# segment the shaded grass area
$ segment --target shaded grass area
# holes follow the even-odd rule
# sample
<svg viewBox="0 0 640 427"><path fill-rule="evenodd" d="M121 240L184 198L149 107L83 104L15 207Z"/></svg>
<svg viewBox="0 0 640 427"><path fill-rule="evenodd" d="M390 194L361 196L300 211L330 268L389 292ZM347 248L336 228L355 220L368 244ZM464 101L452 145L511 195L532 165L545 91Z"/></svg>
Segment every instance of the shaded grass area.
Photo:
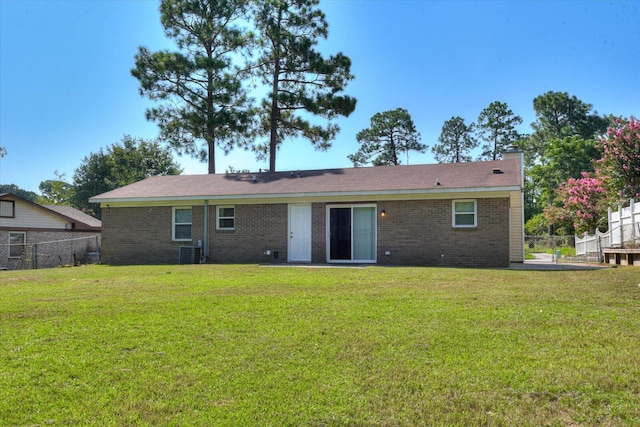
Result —
<svg viewBox="0 0 640 427"><path fill-rule="evenodd" d="M4 425L246 425L367 426L472 425L639 425L640 417L640 276L634 267L588 271L527 271L420 268L307 268L193 265L189 266L95 267L7 272L0 273L0 423Z"/></svg>

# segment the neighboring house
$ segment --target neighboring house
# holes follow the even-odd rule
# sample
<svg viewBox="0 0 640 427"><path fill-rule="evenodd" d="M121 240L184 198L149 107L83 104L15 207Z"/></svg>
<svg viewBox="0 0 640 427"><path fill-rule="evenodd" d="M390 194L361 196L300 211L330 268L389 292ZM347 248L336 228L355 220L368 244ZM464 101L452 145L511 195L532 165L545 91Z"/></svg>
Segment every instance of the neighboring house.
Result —
<svg viewBox="0 0 640 427"><path fill-rule="evenodd" d="M524 262L522 152L513 149L505 154L502 161L298 171L153 177L91 198L91 202L100 203L102 210L102 262L110 264L148 264L190 262L243 263L374 263L385 265L461 266L466 267L507 267L511 262Z"/></svg>
<svg viewBox="0 0 640 427"><path fill-rule="evenodd" d="M95 261L98 253L101 230L101 221L72 207L36 204L11 193L0 193L0 267L9 269L26 268L41 268Z"/></svg>

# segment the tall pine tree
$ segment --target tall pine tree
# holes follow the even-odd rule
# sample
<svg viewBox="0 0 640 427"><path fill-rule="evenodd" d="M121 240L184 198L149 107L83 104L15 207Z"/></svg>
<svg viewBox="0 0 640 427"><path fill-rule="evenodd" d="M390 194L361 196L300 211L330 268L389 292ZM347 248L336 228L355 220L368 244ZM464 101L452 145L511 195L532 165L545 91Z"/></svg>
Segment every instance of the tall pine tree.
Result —
<svg viewBox="0 0 640 427"><path fill-rule="evenodd" d="M215 173L215 147L220 146L226 154L248 134L252 117L248 98L239 72L233 62L242 48L249 44L246 29L247 0L163 0L160 5L161 21L167 37L172 38L180 51L174 52L168 50L153 52L141 46L135 58L135 68L130 71L140 81L140 93L157 102L158 106L148 109L146 113L147 119L158 123L162 140L166 141L180 154L187 153L208 162L208 173Z"/></svg>
<svg viewBox="0 0 640 427"><path fill-rule="evenodd" d="M416 129L413 121L407 110L402 108L375 114L371 119L371 126L357 133L356 138L361 145L360 149L354 154L347 156L356 167L369 163L376 165L399 165L401 161L399 155L404 152L407 157L407 164L409 151L425 152L427 146L420 143L420 134Z"/></svg>
<svg viewBox="0 0 640 427"><path fill-rule="evenodd" d="M431 148L438 163L444 163L449 162L454 163L467 161L471 160L471 151L478 146L478 142L473 135L474 125L473 123L466 125L463 118L459 117L454 117L444 122L438 144Z"/></svg>
<svg viewBox="0 0 640 427"><path fill-rule="evenodd" d="M514 114L507 104L499 101L494 101L480 113L477 122L477 129L484 142L482 149L483 149L482 158L486 160L496 160L500 157L507 147L517 141L520 136L514 126L522 124L522 118Z"/></svg>
<svg viewBox="0 0 640 427"><path fill-rule="evenodd" d="M320 39L326 39L328 35L328 26L323 13L318 7L319 0L265 0L255 3L255 25L257 29L260 53L257 64L258 73L269 90L261 108L261 132L268 137L268 142L255 144L254 149L259 157L269 158L269 170L276 171L276 153L284 139L299 136L309 140L316 149L327 150L340 128L331 120L340 115L347 116L355 109L356 99L342 94L349 81L355 77L350 73L351 60L341 53L325 58L314 48ZM309 121L309 116L319 116L329 121L325 126Z"/></svg>

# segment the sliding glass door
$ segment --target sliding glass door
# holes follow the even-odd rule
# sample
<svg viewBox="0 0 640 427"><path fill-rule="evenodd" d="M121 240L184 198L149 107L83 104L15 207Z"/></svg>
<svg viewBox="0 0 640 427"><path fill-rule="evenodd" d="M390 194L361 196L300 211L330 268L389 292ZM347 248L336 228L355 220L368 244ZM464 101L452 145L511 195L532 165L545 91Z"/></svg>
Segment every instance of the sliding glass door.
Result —
<svg viewBox="0 0 640 427"><path fill-rule="evenodd" d="M351 241L351 208L329 208L330 227L329 225L330 235L329 243L330 251L330 260L352 260Z"/></svg>
<svg viewBox="0 0 640 427"><path fill-rule="evenodd" d="M329 233L328 240L328 261L354 262L376 262L376 205L339 205L337 206L328 206L328 228Z"/></svg>

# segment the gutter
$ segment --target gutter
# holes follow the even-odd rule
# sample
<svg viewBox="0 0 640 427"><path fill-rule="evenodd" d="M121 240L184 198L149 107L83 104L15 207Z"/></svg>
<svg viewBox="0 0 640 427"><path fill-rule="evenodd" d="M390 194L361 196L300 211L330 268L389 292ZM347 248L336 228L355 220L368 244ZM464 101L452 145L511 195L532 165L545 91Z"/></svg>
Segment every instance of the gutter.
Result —
<svg viewBox="0 0 640 427"><path fill-rule="evenodd" d="M500 192L521 191L521 186L507 186L501 187L459 188L446 188L406 190L390 190L374 191L330 192L294 193L248 194L210 195L170 196L144 197L100 198L99 196L90 198L88 202L101 204L112 203L155 202L175 202L199 200L238 200L281 199L320 198L369 197L374 198L377 196L408 196L450 194L463 193L485 193Z"/></svg>

